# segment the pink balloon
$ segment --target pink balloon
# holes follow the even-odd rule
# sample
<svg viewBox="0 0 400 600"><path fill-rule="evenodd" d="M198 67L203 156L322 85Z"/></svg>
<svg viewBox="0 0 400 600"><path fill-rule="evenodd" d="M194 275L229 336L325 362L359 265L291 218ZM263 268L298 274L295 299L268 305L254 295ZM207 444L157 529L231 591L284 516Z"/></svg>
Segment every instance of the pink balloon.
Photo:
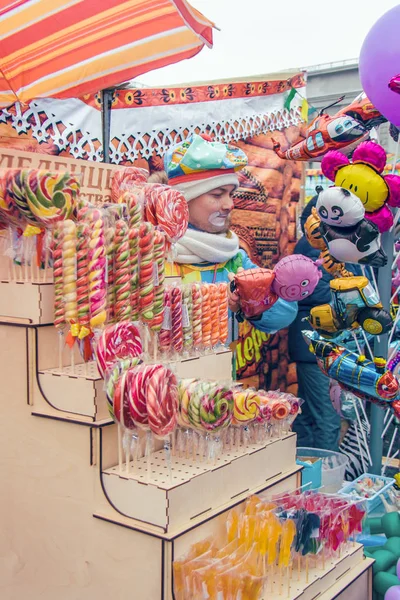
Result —
<svg viewBox="0 0 400 600"><path fill-rule="evenodd" d="M400 95L393 90L393 78L399 74L400 60L400 46L399 42L400 20L400 5L397 6L385 13L374 25L366 36L360 53L359 70L362 86L369 99L381 113L385 117L395 125L400 128ZM391 87L388 86L392 82Z"/></svg>

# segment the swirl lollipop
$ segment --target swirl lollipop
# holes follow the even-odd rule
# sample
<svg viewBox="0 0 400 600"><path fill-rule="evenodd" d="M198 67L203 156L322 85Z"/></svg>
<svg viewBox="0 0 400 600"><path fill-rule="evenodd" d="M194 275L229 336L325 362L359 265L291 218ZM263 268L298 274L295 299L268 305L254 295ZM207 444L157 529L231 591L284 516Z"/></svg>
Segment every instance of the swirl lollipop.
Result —
<svg viewBox="0 0 400 600"><path fill-rule="evenodd" d="M95 352L98 368L101 376L104 378L106 372L115 362L138 357L142 352L142 346L140 333L136 325L130 322L121 322L106 327L98 339Z"/></svg>
<svg viewBox="0 0 400 600"><path fill-rule="evenodd" d="M120 380L123 373L129 369L138 366L143 361L137 356L136 358L129 358L112 363L113 365L111 369L107 371L105 378L105 386L108 408L111 418L118 423L120 422L121 416L120 410L121 390L119 389L117 396L117 402L115 403L117 410L117 415L114 411L114 406L115 392L117 385ZM130 423L130 415L129 402L127 406L124 405L125 412L124 413L124 423Z"/></svg>
<svg viewBox="0 0 400 600"><path fill-rule="evenodd" d="M147 386L147 409L149 426L154 435L161 438L168 436L176 428L179 403L178 398L177 379L170 369L159 364L149 379Z"/></svg>
<svg viewBox="0 0 400 600"><path fill-rule="evenodd" d="M147 183L148 174L146 170L135 167L127 167L116 172L113 176L111 187L111 202L117 203L125 191L135 187L141 187Z"/></svg>
<svg viewBox="0 0 400 600"><path fill-rule="evenodd" d="M238 426L247 425L255 420L260 412L259 405L259 398L257 393L250 390L245 390L243 391L235 391L233 397L233 417L232 424Z"/></svg>
<svg viewBox="0 0 400 600"><path fill-rule="evenodd" d="M80 187L80 183L77 177L73 176L67 172L52 172L41 170L31 169L21 171L21 181L23 185L24 197L25 203L33 215L35 220L46 226L48 226L59 220L69 219L75 206Z"/></svg>
<svg viewBox="0 0 400 600"><path fill-rule="evenodd" d="M156 193L151 195L151 200L154 204L146 208L146 212L152 213L155 217L157 224L160 228L166 234L168 241L173 243L179 240L185 233L188 227L189 217L188 204L182 192L167 186L160 186L157 190L157 198L155 202Z"/></svg>
<svg viewBox="0 0 400 600"><path fill-rule="evenodd" d="M233 393L231 389L222 385L217 382L200 382L192 391L188 411L188 418L192 427L210 432L214 432L226 427L231 423L233 410Z"/></svg>

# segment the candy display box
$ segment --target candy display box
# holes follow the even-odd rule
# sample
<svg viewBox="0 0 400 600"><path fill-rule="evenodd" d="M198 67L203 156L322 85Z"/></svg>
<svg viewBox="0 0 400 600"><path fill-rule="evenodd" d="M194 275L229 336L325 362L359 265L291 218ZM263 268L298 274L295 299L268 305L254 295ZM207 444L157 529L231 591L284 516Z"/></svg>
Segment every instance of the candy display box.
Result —
<svg viewBox="0 0 400 600"><path fill-rule="evenodd" d="M367 477L374 481L378 480L378 479L384 483L383 487L375 494L368 498L365 498L361 493L357 497L364 501L367 507L368 513L373 512L381 506L382 502L382 497L387 491L395 482L394 478L379 476L372 474L367 473L360 476L352 482L342 488L338 493L345 496L354 496L353 491L355 491L358 482Z"/></svg>

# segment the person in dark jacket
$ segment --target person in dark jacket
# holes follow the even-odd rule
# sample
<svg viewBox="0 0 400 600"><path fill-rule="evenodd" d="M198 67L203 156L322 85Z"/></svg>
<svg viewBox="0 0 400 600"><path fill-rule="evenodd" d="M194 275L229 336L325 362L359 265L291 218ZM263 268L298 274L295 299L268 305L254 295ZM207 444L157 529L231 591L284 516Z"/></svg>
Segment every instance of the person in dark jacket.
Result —
<svg viewBox="0 0 400 600"><path fill-rule="evenodd" d="M329 394L329 378L319 369L314 356L308 349L301 332L306 329L311 330L312 328L308 321L302 321L310 315L310 310L315 306L327 303L331 301L330 286L331 276L323 269L323 275L313 293L298 303L298 313L296 318L289 329L289 351L291 359L297 363L298 389L298 396L304 400L301 411L293 425L293 429L297 434L297 444L301 447L319 448L337 451L341 424L340 417L333 408ZM303 233L302 237L295 246L294 254L302 254L314 260L318 259L320 252L309 244L304 233L304 225L317 201L317 197L313 197L303 210L300 221Z"/></svg>

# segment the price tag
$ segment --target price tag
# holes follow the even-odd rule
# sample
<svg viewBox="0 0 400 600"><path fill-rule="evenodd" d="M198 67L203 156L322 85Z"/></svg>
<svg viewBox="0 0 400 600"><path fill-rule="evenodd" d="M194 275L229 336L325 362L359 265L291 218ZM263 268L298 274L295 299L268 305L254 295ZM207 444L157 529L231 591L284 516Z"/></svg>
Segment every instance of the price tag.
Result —
<svg viewBox="0 0 400 600"><path fill-rule="evenodd" d="M163 330L170 330L172 329L171 312L171 308L167 306L164 309L164 311L163 322L161 328Z"/></svg>
<svg viewBox="0 0 400 600"><path fill-rule="evenodd" d="M187 304L184 303L182 306L182 324L183 328L187 328L190 326L190 322L188 309Z"/></svg>
<svg viewBox="0 0 400 600"><path fill-rule="evenodd" d="M154 286L158 286L159 284L159 278L158 267L157 263L153 263L153 276Z"/></svg>

